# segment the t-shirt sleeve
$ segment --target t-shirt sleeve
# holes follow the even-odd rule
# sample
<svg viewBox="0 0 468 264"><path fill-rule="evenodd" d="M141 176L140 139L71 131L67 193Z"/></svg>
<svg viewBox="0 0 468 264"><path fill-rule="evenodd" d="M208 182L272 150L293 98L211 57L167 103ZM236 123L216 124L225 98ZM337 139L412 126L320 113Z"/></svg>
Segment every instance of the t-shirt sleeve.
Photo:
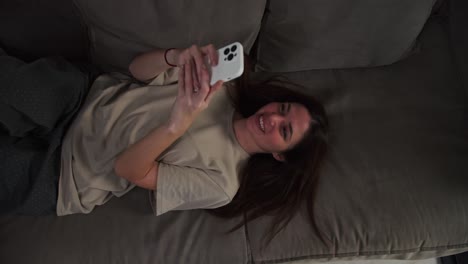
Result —
<svg viewBox="0 0 468 264"><path fill-rule="evenodd" d="M154 78L155 79L150 80L149 85L160 86L168 85L176 83L178 80L178 78L179 68L175 67L173 67L161 73Z"/></svg>
<svg viewBox="0 0 468 264"><path fill-rule="evenodd" d="M158 178L156 191L152 193L154 211L156 215L160 215L166 212L174 210L204 209L220 207L230 202L230 198L223 190L213 179L218 172L214 171L207 171L195 168L172 165L160 162L159 165Z"/></svg>

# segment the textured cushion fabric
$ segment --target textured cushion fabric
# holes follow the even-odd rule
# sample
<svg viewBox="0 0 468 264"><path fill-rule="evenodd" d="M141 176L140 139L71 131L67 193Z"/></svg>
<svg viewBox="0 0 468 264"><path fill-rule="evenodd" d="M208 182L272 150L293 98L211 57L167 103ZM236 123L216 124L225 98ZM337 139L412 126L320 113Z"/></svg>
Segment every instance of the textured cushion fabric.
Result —
<svg viewBox="0 0 468 264"><path fill-rule="evenodd" d="M148 192L140 188L136 188L121 198L115 198L105 205L95 209L92 214L86 215L82 214L62 217L0 217L0 258L2 263L15 263L19 264L36 263L60 264L65 263L76 264L131 263L211 263L215 264L222 263L248 263L248 254L244 228L242 228L228 235L226 233L235 221L221 221L205 212L200 210L180 212L170 212L158 217L153 216L149 203Z"/></svg>
<svg viewBox="0 0 468 264"><path fill-rule="evenodd" d="M418 0L414 1L400 0L357 0L353 1L343 0L271 0L269 4L259 38L257 55L258 69L276 72L287 72L318 69L368 67L391 64L403 58L411 52L416 39L430 14L435 0Z"/></svg>
<svg viewBox="0 0 468 264"><path fill-rule="evenodd" d="M310 71L286 74L290 79L308 86L312 94L318 94L325 102L331 121L330 150L323 172L316 202L318 227L330 241L328 245L322 243L308 226L303 214L298 215L270 245L262 248L261 237L271 219L265 218L248 225L248 231L254 260L260 263L276 263L286 261L306 259L348 259L381 258L415 259L447 255L468 250L468 97L457 78L446 35L440 24L430 21L421 36L421 52L394 65L372 69Z"/></svg>
<svg viewBox="0 0 468 264"><path fill-rule="evenodd" d="M173 47L184 48L194 44L203 45L212 43L219 48L237 40L244 45L246 53L250 50L257 36L265 6L266 0L253 1L247 0L230 1L226 0L208 0L194 1L174 0L170 1L144 0L129 1L123 0L105 0L101 1L87 0L74 0L89 28L91 47L91 56L93 61L105 68L115 68L126 69L130 61L136 54L155 48L169 48Z"/></svg>

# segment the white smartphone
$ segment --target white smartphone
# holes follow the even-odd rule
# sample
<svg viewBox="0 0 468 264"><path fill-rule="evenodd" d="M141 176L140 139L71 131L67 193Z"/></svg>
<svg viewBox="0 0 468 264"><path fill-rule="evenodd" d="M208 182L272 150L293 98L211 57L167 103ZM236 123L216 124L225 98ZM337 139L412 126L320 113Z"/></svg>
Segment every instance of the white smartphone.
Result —
<svg viewBox="0 0 468 264"><path fill-rule="evenodd" d="M211 71L211 76L210 85L214 85L217 81L222 80L225 82L227 82L241 76L244 70L244 55L242 43L235 42L222 48L218 49L218 64L210 69Z"/></svg>

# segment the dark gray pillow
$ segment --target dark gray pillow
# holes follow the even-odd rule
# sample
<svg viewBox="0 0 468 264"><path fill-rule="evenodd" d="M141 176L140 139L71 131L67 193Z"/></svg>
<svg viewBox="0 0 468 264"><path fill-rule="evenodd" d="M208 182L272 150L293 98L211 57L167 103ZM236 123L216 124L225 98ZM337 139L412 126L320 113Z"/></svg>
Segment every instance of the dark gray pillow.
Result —
<svg viewBox="0 0 468 264"><path fill-rule="evenodd" d="M235 41L241 42L244 46L246 53L250 50L257 36L265 6L266 0L253 1L247 0L209 0L191 1L175 0L167 1L145 0L130 1L124 0L74 0L89 28L91 47L91 57L94 62L106 68L126 69L132 58L139 53L155 48L183 48L195 44L202 45L212 43L219 47L223 46Z"/></svg>
<svg viewBox="0 0 468 264"><path fill-rule="evenodd" d="M280 0L271 0L269 4L259 38L257 58L258 62L258 69L262 70L280 72L287 72L316 69L347 68L364 67L386 65L393 63L403 58L411 52L416 39L430 14L435 0L418 0L414 1L402 0L295 0L288 1Z"/></svg>

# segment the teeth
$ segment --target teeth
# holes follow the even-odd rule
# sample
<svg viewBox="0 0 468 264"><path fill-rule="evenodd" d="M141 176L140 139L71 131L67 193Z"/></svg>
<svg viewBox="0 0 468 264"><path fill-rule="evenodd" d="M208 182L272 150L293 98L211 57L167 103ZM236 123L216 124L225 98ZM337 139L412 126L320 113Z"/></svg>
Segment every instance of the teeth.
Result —
<svg viewBox="0 0 468 264"><path fill-rule="evenodd" d="M260 116L259 120L260 122L260 126L262 131L265 132L264 124L263 120L263 116Z"/></svg>

